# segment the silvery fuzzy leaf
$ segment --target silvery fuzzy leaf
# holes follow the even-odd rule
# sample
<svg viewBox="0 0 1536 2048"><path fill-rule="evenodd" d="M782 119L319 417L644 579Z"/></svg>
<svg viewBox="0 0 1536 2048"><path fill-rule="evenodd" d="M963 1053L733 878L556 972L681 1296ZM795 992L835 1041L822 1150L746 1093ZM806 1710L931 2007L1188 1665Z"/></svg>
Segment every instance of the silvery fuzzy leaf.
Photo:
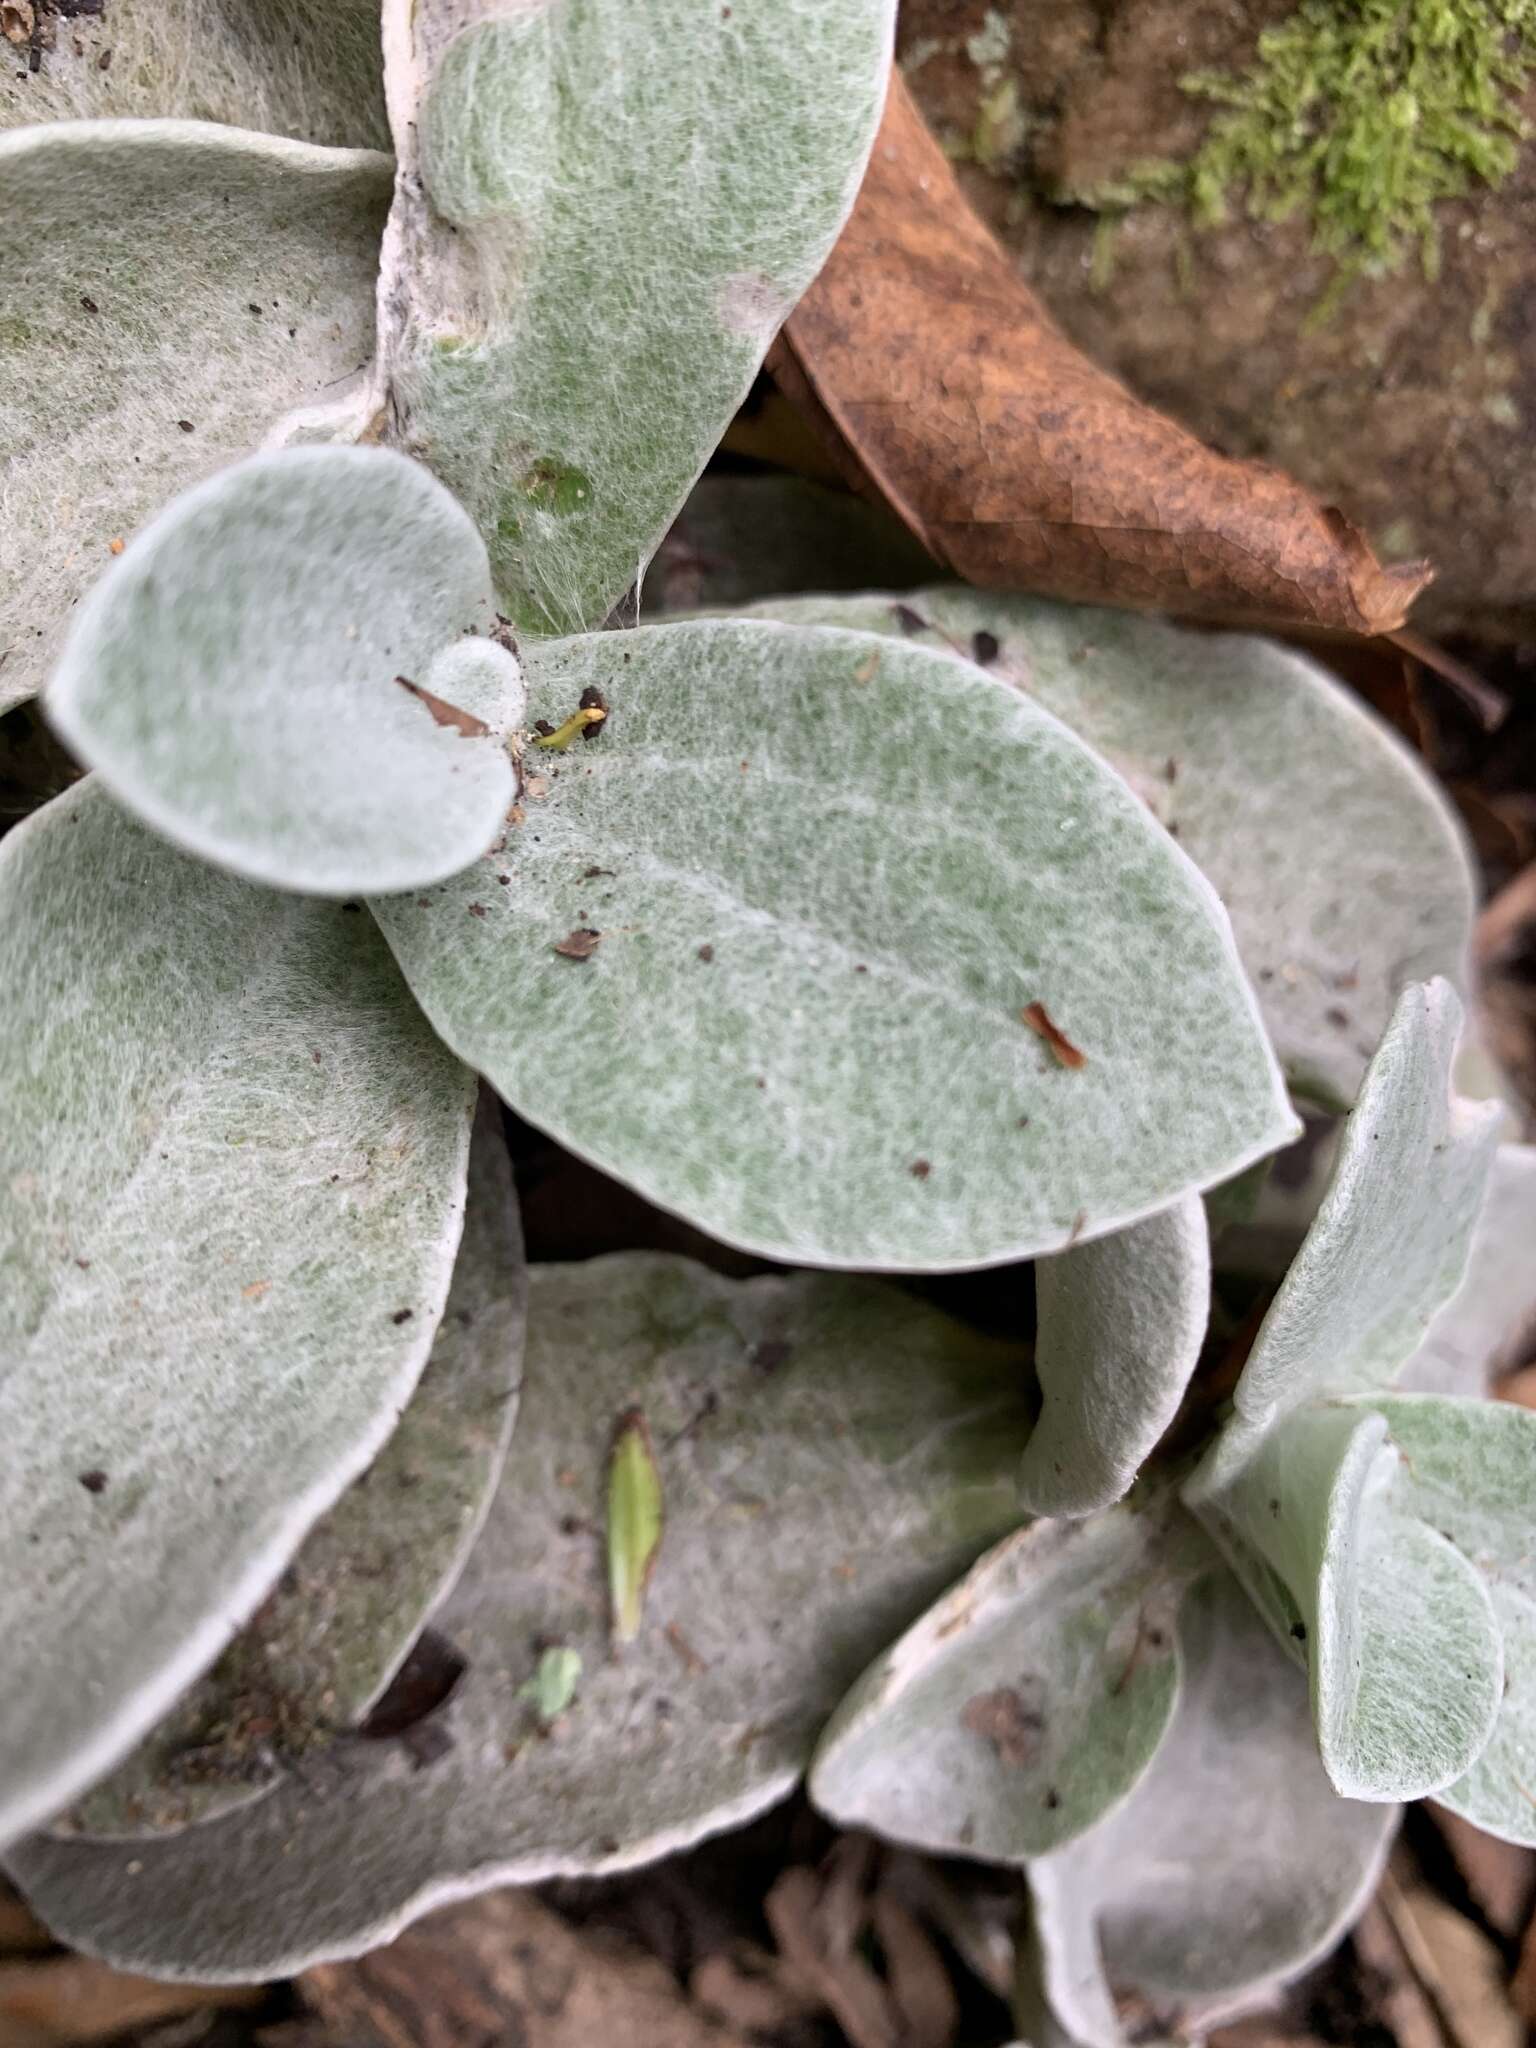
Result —
<svg viewBox="0 0 1536 2048"><path fill-rule="evenodd" d="M0 555L0 712L34 694L50 670L72 607L113 558L111 552L176 492L254 447L287 413L351 379L371 354L374 282L393 169L387 157L359 149L331 149L188 120L70 122L0 134L0 212L6 220L7 290L0 325L0 445L6 450L4 513L8 536ZM183 21L180 32L195 43L206 31ZM141 0L134 19L167 11ZM92 32L88 16L70 26Z"/></svg>
<svg viewBox="0 0 1536 2048"><path fill-rule="evenodd" d="M248 1982L377 1945L440 1900L500 1884L628 1868L683 1847L770 1806L795 1784L826 1714L867 1661L1013 1520L1016 1463L1027 1428L1024 1351L979 1337L893 1288L869 1280L806 1274L731 1283L677 1257L632 1254L532 1270L527 1363L517 1431L494 1508L461 1580L433 1626L469 1666L445 1706L406 1742L352 1742L311 1760L305 1778L224 1819L153 1842L118 1846L34 1839L15 1853L12 1866L45 1919L75 1945L162 1977ZM613 1434L636 1408L646 1420L663 1494L663 1534L634 1643L613 1643L604 1521ZM528 1690L551 1647L580 1656L580 1685L564 1712L546 1727Z"/></svg>
<svg viewBox="0 0 1536 2048"><path fill-rule="evenodd" d="M1119 780L1048 713L951 656L864 636L752 620L671 624L526 648L532 711L557 728L592 688L610 703L599 737L562 753L529 752L525 822L504 848L429 895L374 902L398 961L439 1033L521 1112L577 1153L727 1244L802 1263L937 1271L1000 1262L1102 1236L1230 1174L1284 1142L1295 1126L1222 912L1208 886ZM1078 1048L1072 1066L1025 1019L1036 1005Z"/></svg>
<svg viewBox="0 0 1536 2048"><path fill-rule="evenodd" d="M1482 1397L1501 1368L1519 1363L1520 1347L1536 1319L1536 1157L1536 1146L1502 1143L1494 1153L1486 1191L1474 1228L1462 1285L1434 1317L1415 1351L1394 1382L1402 1392Z"/></svg>
<svg viewBox="0 0 1536 2048"><path fill-rule="evenodd" d="M774 600L758 609L777 618L891 632L967 654L1064 721L1115 766L1211 880L1231 916L1237 943L1288 1079L1297 1093L1331 1109L1347 1107L1404 985L1439 975L1465 986L1476 886L1463 830L1443 793L1409 749L1326 670L1287 648L1247 635L1194 633L1148 617L955 587L922 590L902 598Z"/></svg>
<svg viewBox="0 0 1536 2048"><path fill-rule="evenodd" d="M774 333L823 262L853 202L881 109L891 53L894 0L720 7L719 0L598 0L507 8L452 0L387 0L384 23L387 92L402 175L385 256L379 344L395 445L428 461L471 512L487 540L505 608L532 630L563 633L596 626L637 580L752 382Z"/></svg>
<svg viewBox="0 0 1536 2048"><path fill-rule="evenodd" d="M1187 1675L1170 1733L1134 1793L1094 1830L1028 1868L1035 1907L1035 1948L1025 1950L1020 2025L1044 2011L1059 2034L1033 2034L1081 2048L1127 2048L1109 1987L1135 1995L1169 2019L1213 2002L1260 2001L1269 1990L1327 1952L1362 1909L1379 1875L1397 1820L1396 1808L1339 1800L1326 1782L1313 1749L1304 1688L1230 1579L1217 1573L1194 1588L1181 1618Z"/></svg>
<svg viewBox="0 0 1536 2048"><path fill-rule="evenodd" d="M1536 1414L1508 1403L1421 1395L1389 1395L1370 1402L1385 1421L1402 1462L1402 1493L1413 1514L1448 1542L1484 1577L1503 1642L1503 1682L1493 1734L1466 1775L1436 1795L1440 1802L1502 1839L1536 1846L1536 1568L1531 1535L1532 1502L1536 1500ZM1532 1237L1522 1240L1527 1269Z"/></svg>
<svg viewBox="0 0 1536 2048"><path fill-rule="evenodd" d="M170 118L226 123L318 144L388 148L377 0L226 0L110 0L110 5L59 8L66 20L31 72L25 59L0 71L0 129L81 119Z"/></svg>
<svg viewBox="0 0 1536 2048"><path fill-rule="evenodd" d="M1202 1198L1190 1193L1166 1210L1128 1229L1037 1262L1035 1276L1038 1323L1036 1370L1043 1397L1043 1410L1026 1451L1021 1472L1022 1504L1036 1515L1086 1515L1121 1498L1173 1419L1201 1353L1210 1309L1210 1237Z"/></svg>
<svg viewBox="0 0 1536 2048"><path fill-rule="evenodd" d="M870 1667L839 1706L821 1738L810 1774L811 1797L831 1819L934 1852L1022 1862L1082 1833L1128 1795L1151 1764L1175 1710L1182 1675L1174 1619L1190 1578L1213 1565L1208 1543L1175 1502L1133 1500L1078 1522L1036 1522L1004 1540Z"/></svg>
<svg viewBox="0 0 1536 2048"><path fill-rule="evenodd" d="M1472 1104L1452 1094L1449 1075L1461 1024L1461 1005L1448 983L1438 981L1404 990L1345 1127L1327 1193L1258 1333L1234 1393L1235 1414L1193 1491L1222 1483L1279 1417L1309 1402L1390 1386L1419 1344L1430 1321L1460 1286L1496 1143L1499 1112L1494 1104Z"/></svg>
<svg viewBox="0 0 1536 2048"><path fill-rule="evenodd" d="M379 1451L426 1362L460 1236L472 1084L418 1017L367 916L253 889L175 854L116 809L97 782L84 781L31 817L0 842L0 917L5 928L7 1028L0 1040L0 1440L0 1521L12 1567L0 1582L0 1620L8 1650L0 1679L0 1840L47 1820L115 1764L211 1662L272 1587L309 1528Z"/></svg>
<svg viewBox="0 0 1536 2048"><path fill-rule="evenodd" d="M312 1529L272 1592L220 1659L112 1775L87 1793L53 1831L102 1838L151 1836L230 1811L273 1790L292 1768L302 1776L306 1756L367 1715L399 1669L424 1623L456 1583L486 1516L509 1449L521 1378L527 1285L520 1228L499 1109L483 1100L471 1149L465 1225L442 1318L418 1387L377 1459Z"/></svg>
<svg viewBox="0 0 1536 2048"><path fill-rule="evenodd" d="M118 799L175 844L239 875L299 892L337 896L422 886L453 873L478 857L502 829L515 789L506 742L525 698L515 657L493 639L461 637L492 622L486 552L468 517L427 470L383 448L313 447L259 455L227 468L170 503L109 569L78 608L45 702L51 723ZM475 717L464 732L421 699L420 689Z"/></svg>
<svg viewBox="0 0 1536 2048"><path fill-rule="evenodd" d="M1418 1518L1404 1466L1374 1402L1315 1402L1282 1416L1223 1486L1189 1496L1281 1643L1309 1667L1320 1754L1331 1781L1344 1798L1393 1801L1439 1792L1470 1768L1493 1732L1503 1677L1502 1638L1486 1587L1456 1544Z"/></svg>

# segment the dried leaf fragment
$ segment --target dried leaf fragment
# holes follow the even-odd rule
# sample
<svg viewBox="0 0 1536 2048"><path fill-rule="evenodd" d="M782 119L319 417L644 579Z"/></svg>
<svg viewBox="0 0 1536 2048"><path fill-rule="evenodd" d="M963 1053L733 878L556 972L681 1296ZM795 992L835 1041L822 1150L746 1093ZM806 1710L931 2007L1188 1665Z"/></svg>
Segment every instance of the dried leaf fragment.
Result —
<svg viewBox="0 0 1536 2048"><path fill-rule="evenodd" d="M1062 1066L1075 1070L1083 1068L1087 1062L1086 1055L1060 1029L1051 1018L1043 1003L1037 1000L1027 1005L1021 1012L1021 1021L1043 1039Z"/></svg>
<svg viewBox="0 0 1536 2048"><path fill-rule="evenodd" d="M823 426L859 483L884 497L932 554L977 586L1033 589L1063 598L1265 624L1306 624L1370 635L1397 630L1431 573L1424 563L1383 568L1351 522L1274 469L1221 457L1082 356L1058 329L964 199L949 163L896 72L862 192L833 254L797 307L769 361L783 388Z"/></svg>
<svg viewBox="0 0 1536 2048"><path fill-rule="evenodd" d="M601 941L602 933L594 928L584 927L574 929L554 944L553 949L560 956L577 961L586 961L592 957Z"/></svg>
<svg viewBox="0 0 1536 2048"><path fill-rule="evenodd" d="M438 725L455 730L468 739L490 737L491 728L472 714L446 701L403 675L396 675L395 681L424 705Z"/></svg>
<svg viewBox="0 0 1536 2048"><path fill-rule="evenodd" d="M621 1417L615 1434L609 1472L607 1543L613 1642L620 1645L634 1641L641 1627L645 1595L661 1541L663 1517L661 1480L644 1413L636 1407Z"/></svg>

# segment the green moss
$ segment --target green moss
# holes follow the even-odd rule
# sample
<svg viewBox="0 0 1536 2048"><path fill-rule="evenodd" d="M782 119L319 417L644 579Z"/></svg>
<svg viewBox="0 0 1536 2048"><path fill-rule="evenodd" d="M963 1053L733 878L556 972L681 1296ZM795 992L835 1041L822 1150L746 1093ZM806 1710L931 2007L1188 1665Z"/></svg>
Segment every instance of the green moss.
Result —
<svg viewBox="0 0 1536 2048"><path fill-rule="evenodd" d="M1508 176L1526 132L1514 101L1536 66L1536 0L1303 0L1293 16L1262 34L1253 68L1240 77L1200 72L1183 80L1184 89L1220 108L1196 154L1182 163L1154 161L1136 166L1124 183L1092 195L1102 209L1120 209L1150 200L1184 205L1199 225L1219 223L1238 207L1257 220L1307 219L1315 248L1338 262L1341 283L1362 273L1394 271L1415 249L1431 277L1438 263L1437 204Z"/></svg>

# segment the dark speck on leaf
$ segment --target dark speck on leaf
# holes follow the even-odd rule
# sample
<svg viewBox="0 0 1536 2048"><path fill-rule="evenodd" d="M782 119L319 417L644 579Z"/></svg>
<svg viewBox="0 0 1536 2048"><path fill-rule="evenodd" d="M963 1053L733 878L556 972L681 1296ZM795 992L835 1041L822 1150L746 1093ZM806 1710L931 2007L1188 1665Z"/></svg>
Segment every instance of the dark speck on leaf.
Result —
<svg viewBox="0 0 1536 2048"><path fill-rule="evenodd" d="M590 880L605 877L612 877L616 872L601 867L593 866L585 870L582 877L583 880Z"/></svg>
<svg viewBox="0 0 1536 2048"><path fill-rule="evenodd" d="M509 886L511 878L509 874L503 873L497 876L498 885Z"/></svg>
<svg viewBox="0 0 1536 2048"><path fill-rule="evenodd" d="M856 965L853 971L857 974L863 975L868 973L868 968L866 964L861 963Z"/></svg>
<svg viewBox="0 0 1536 2048"><path fill-rule="evenodd" d="M478 902L474 902L467 906L468 914L483 919L487 914L487 909L485 905Z"/></svg>
<svg viewBox="0 0 1536 2048"><path fill-rule="evenodd" d="M108 1485L108 1475L104 1470L95 1468L79 1474L79 1482L90 1494L99 1495Z"/></svg>
<svg viewBox="0 0 1536 2048"><path fill-rule="evenodd" d="M605 715L601 721L583 728L581 736L584 743L589 744L599 741L607 727L608 702L602 691L595 686L587 686L580 695L579 709L600 711Z"/></svg>
<svg viewBox="0 0 1536 2048"><path fill-rule="evenodd" d="M697 956L698 960L706 965L714 960L714 947L707 943L698 947Z"/></svg>
<svg viewBox="0 0 1536 2048"><path fill-rule="evenodd" d="M347 901L342 904L343 913L361 914L362 906L359 901Z"/></svg>
<svg viewBox="0 0 1536 2048"><path fill-rule="evenodd" d="M556 728L547 720L541 718L534 721L534 732L542 737L547 737L553 734Z"/></svg>
<svg viewBox="0 0 1536 2048"><path fill-rule="evenodd" d="M554 944L553 949L560 956L579 962L590 960L602 938L601 932L588 926L572 929L565 937Z"/></svg>
<svg viewBox="0 0 1536 2048"><path fill-rule="evenodd" d="M1000 642L996 635L981 628L972 634L972 651L973 659L982 666L988 666L997 659L1000 652Z"/></svg>
<svg viewBox="0 0 1536 2048"><path fill-rule="evenodd" d="M247 310L254 316L260 317L262 310L261 306L255 302L248 302Z"/></svg>
<svg viewBox="0 0 1536 2048"><path fill-rule="evenodd" d="M1337 1029L1348 1029L1350 1025L1350 1018L1348 1014L1341 1006L1331 1006L1325 1012L1326 1020Z"/></svg>
<svg viewBox="0 0 1536 2048"><path fill-rule="evenodd" d="M1294 1640L1304 1643L1307 1639L1307 1630L1305 1622L1297 1621L1291 1625L1290 1634Z"/></svg>
<svg viewBox="0 0 1536 2048"><path fill-rule="evenodd" d="M414 1310L409 1307L405 1307L394 1312L391 1318L393 1325L400 1326L413 1319Z"/></svg>
<svg viewBox="0 0 1536 2048"><path fill-rule="evenodd" d="M194 431L194 422L184 418L179 420L175 423L182 432L190 434Z"/></svg>
<svg viewBox="0 0 1536 2048"><path fill-rule="evenodd" d="M1281 1503L1278 1497L1271 1497L1268 1502L1269 1511L1273 1517L1279 1517L1281 1510Z"/></svg>
<svg viewBox="0 0 1536 2048"><path fill-rule="evenodd" d="M1044 1803L1048 1811L1057 1811L1061 1804L1061 1795L1055 1787L1048 1787L1044 1797Z"/></svg>
<svg viewBox="0 0 1536 2048"><path fill-rule="evenodd" d="M82 294L80 300L80 304L88 313L95 314L100 311L96 301L88 295Z"/></svg>
<svg viewBox="0 0 1536 2048"><path fill-rule="evenodd" d="M909 1171L913 1178L920 1180L926 1180L931 1174L931 1163L926 1159L921 1158L912 1162Z"/></svg>

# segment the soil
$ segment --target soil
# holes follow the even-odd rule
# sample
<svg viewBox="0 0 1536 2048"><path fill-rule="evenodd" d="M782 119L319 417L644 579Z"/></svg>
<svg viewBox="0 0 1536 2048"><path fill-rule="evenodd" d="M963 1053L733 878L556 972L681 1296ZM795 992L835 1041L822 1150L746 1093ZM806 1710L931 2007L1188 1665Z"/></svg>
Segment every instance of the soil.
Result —
<svg viewBox="0 0 1536 2048"><path fill-rule="evenodd" d="M1209 111L1179 89L1191 69L1245 70L1263 28L1293 11L1290 0L920 0L904 0L900 48L908 78L931 124L963 152L1000 74L978 68L967 42L989 63L1001 20L1012 29L1002 70L1015 81L1023 139L990 168L961 164L966 189L1075 342L1224 453L1273 461L1356 519L1390 561L1428 555L1439 572L1414 621L1431 632L1510 642L1536 639L1536 468L1530 453L1536 397L1536 143L1502 188L1442 206L1442 274L1431 283L1412 261L1394 276L1354 284L1327 320L1308 326L1333 276L1330 263L1311 254L1306 225L1234 223L1197 234L1175 209L1136 208L1113 232L1107 281L1100 215L1071 196L1100 189L1149 159L1186 156L1199 143ZM1536 90L1523 111L1536 128Z"/></svg>

